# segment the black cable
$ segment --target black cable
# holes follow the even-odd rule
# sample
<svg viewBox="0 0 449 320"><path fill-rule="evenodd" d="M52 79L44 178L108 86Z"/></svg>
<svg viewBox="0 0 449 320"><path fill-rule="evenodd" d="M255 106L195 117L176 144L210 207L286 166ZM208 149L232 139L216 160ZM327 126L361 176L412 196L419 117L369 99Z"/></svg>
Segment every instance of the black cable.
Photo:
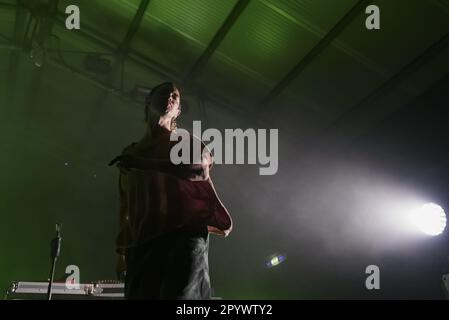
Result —
<svg viewBox="0 0 449 320"><path fill-rule="evenodd" d="M55 270L57 259L58 258L60 254L61 244L62 239L61 236L61 228L60 224L56 224L56 236L51 242L51 253L52 263L49 281L47 293L47 300L51 300L52 292L52 288L54 277Z"/></svg>

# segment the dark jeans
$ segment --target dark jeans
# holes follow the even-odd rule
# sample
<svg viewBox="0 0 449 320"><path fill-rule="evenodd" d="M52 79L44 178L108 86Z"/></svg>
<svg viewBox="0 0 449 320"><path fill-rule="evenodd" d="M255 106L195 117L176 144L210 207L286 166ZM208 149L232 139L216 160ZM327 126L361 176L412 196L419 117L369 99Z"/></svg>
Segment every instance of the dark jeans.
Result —
<svg viewBox="0 0 449 320"><path fill-rule="evenodd" d="M125 295L127 299L184 299L188 300L209 299L211 295L208 260L208 249L209 243L207 227L184 227L171 233L158 237L143 245L131 248L126 252L127 272L125 286Z"/></svg>

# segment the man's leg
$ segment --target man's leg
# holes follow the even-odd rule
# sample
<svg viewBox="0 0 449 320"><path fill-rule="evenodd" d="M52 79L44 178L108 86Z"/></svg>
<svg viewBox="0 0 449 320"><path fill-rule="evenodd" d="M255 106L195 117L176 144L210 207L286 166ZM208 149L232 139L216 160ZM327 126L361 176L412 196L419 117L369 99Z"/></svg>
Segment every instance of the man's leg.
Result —
<svg viewBox="0 0 449 320"><path fill-rule="evenodd" d="M197 227L193 228L183 228L176 236L176 240L172 249L168 257L165 273L161 288L161 299L173 299L202 300L211 298L211 291L209 273L208 253L209 245L209 239L207 227Z"/></svg>
<svg viewBox="0 0 449 320"><path fill-rule="evenodd" d="M160 241L152 241L151 243L134 248L129 249L126 256L127 270L125 286L125 295L126 299L137 300L152 300L159 299L160 289L164 273L164 263L166 251L165 249L160 247Z"/></svg>

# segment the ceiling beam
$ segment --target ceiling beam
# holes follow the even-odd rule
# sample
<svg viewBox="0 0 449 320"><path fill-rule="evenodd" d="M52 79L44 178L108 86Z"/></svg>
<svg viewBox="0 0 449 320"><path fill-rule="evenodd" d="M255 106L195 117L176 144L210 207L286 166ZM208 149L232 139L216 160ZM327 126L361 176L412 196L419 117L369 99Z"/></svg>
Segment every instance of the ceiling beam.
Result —
<svg viewBox="0 0 449 320"><path fill-rule="evenodd" d="M133 18L129 26L125 36L122 41L118 46L115 51L115 57L113 58L112 65L108 78L106 82L113 84L116 80L119 73L123 78L124 63L129 53L132 41L139 29L145 13L151 0L141 0L139 5ZM108 94L109 93L105 92L99 98L98 103L95 103L97 110L94 110L94 112L97 116L92 117L96 119L99 113L101 113L105 102L106 102ZM120 84L120 89L123 90L123 79L121 79Z"/></svg>
<svg viewBox="0 0 449 320"><path fill-rule="evenodd" d="M136 12L129 26L125 36L121 43L119 45L116 50L116 55L112 62L112 66L109 77L107 81L111 83L114 83L118 75L119 71L123 70L123 65L129 53L132 41L139 29L145 13L151 0L141 0ZM121 80L121 86L123 84ZM100 99L104 101L106 99Z"/></svg>
<svg viewBox="0 0 449 320"><path fill-rule="evenodd" d="M340 34L362 11L364 11L367 6L372 0L359 0L345 15L303 58L298 62L296 66L291 69L271 90L262 100L258 102L258 112L268 109L271 103L293 80L297 78L300 73L310 64L314 61L314 59L326 49Z"/></svg>
<svg viewBox="0 0 449 320"><path fill-rule="evenodd" d="M183 83L193 82L197 76L201 73L207 63L213 54L222 42L249 3L251 0L239 0L234 7L231 12L228 16L207 47L202 54L195 63L185 78L184 77Z"/></svg>
<svg viewBox="0 0 449 320"><path fill-rule="evenodd" d="M145 13L151 0L142 0L127 31L126 35L119 47L118 52L121 59L125 59L129 51L130 46L133 39L139 29Z"/></svg>
<svg viewBox="0 0 449 320"><path fill-rule="evenodd" d="M443 36L401 69L393 76L370 93L359 102L347 110L325 128L321 134L324 140L331 139L325 137L333 137L329 143L335 144L338 149L345 143L350 143L352 139L367 131L371 127L390 114L390 113L408 103L407 101L401 103L389 96L393 93L400 92L400 85L413 78L418 78L421 92L413 85L413 92L408 92L407 96L412 95L417 96L423 91L427 89L425 86L432 85L433 83L428 84L425 77L427 72L432 72L432 80L435 81L449 73L449 65L447 62L449 58L449 32ZM382 101L382 99L388 99L388 103ZM408 88L405 83L404 88Z"/></svg>

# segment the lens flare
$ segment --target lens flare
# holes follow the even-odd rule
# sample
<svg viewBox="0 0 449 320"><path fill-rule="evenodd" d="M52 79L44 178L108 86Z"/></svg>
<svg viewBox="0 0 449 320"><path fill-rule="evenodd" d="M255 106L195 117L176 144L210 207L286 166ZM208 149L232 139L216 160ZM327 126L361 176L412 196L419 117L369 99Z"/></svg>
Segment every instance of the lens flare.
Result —
<svg viewBox="0 0 449 320"><path fill-rule="evenodd" d="M272 268L279 265L280 264L286 260L286 256L282 254L277 254L279 255L274 255L270 257L268 261L266 263L266 267L268 268Z"/></svg>

